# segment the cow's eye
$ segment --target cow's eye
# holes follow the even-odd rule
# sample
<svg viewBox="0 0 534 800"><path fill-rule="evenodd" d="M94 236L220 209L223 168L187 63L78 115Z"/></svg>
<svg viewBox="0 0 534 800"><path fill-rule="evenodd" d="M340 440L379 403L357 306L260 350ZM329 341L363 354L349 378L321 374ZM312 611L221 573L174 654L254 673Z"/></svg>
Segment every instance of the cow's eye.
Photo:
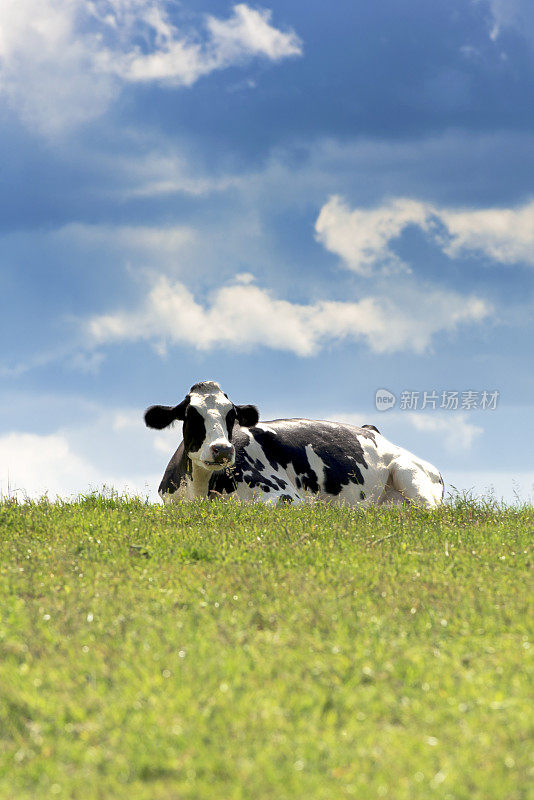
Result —
<svg viewBox="0 0 534 800"><path fill-rule="evenodd" d="M230 430L233 426L235 422L236 418L236 413L234 409L232 409L227 413L226 417L226 421L228 429Z"/></svg>

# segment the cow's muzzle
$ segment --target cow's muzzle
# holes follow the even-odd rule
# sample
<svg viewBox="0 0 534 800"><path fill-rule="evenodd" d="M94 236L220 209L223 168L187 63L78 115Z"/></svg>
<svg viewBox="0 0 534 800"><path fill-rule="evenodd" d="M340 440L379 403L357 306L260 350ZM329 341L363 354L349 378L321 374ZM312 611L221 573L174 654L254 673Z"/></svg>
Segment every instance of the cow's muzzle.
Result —
<svg viewBox="0 0 534 800"><path fill-rule="evenodd" d="M220 466L222 467L230 465L233 461L235 456L235 450L233 446L229 444L213 444L209 446L212 456L212 460L209 462L205 462L210 466Z"/></svg>

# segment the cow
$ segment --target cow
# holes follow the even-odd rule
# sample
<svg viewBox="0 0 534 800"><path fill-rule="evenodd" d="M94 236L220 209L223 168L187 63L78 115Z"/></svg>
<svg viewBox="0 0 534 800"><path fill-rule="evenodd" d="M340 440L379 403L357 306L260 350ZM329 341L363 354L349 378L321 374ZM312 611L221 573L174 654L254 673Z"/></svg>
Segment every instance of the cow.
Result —
<svg viewBox="0 0 534 800"><path fill-rule="evenodd" d="M372 425L355 426L345 423L304 419L282 419L260 422L258 409L252 405L235 405L214 380L194 384L183 401L174 407L157 405L149 407L145 413L145 423L149 428L164 429L176 421L183 421L183 440L169 462L159 488L159 494L164 502L230 496L247 501L258 500L268 504L291 503L298 505L311 496L343 505L373 505L415 503L432 509L441 503L444 491L443 480L438 470L429 463L390 442Z"/></svg>

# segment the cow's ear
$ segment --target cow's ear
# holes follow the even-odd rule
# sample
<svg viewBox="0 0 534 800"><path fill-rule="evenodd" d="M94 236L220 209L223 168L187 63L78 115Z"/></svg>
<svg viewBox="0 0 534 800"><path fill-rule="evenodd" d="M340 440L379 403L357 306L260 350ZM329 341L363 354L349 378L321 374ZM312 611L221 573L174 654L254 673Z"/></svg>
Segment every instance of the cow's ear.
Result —
<svg viewBox="0 0 534 800"><path fill-rule="evenodd" d="M259 422L259 410L253 405L242 405L240 406L235 406L239 425L246 427L253 427Z"/></svg>
<svg viewBox="0 0 534 800"><path fill-rule="evenodd" d="M186 397L184 401L174 407L155 405L148 408L145 413L144 417L147 427L158 429L162 429L168 426L173 422L177 420L184 420L186 409L189 403L189 397Z"/></svg>
<svg viewBox="0 0 534 800"><path fill-rule="evenodd" d="M360 427L374 431L377 433L381 433L380 432L374 425L370 424L365 424Z"/></svg>

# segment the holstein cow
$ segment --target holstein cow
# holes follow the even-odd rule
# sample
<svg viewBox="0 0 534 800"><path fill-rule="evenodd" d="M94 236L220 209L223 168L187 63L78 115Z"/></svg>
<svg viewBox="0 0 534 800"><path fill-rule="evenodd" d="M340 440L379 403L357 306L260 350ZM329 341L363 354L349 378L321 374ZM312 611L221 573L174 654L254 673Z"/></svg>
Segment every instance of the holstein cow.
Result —
<svg viewBox="0 0 534 800"><path fill-rule="evenodd" d="M288 502L299 504L310 494L325 500L347 505L413 502L433 508L441 502L444 489L442 477L435 467L385 439L373 425L358 427L343 423L302 419L283 419L259 423L258 409L252 405L235 406L215 381L196 383L182 402L173 407L156 405L146 409L145 420L147 427L162 429L179 420L183 421L183 440L168 465L158 491L164 501L191 500L220 495L231 495L243 500L260 500L267 503Z"/></svg>

